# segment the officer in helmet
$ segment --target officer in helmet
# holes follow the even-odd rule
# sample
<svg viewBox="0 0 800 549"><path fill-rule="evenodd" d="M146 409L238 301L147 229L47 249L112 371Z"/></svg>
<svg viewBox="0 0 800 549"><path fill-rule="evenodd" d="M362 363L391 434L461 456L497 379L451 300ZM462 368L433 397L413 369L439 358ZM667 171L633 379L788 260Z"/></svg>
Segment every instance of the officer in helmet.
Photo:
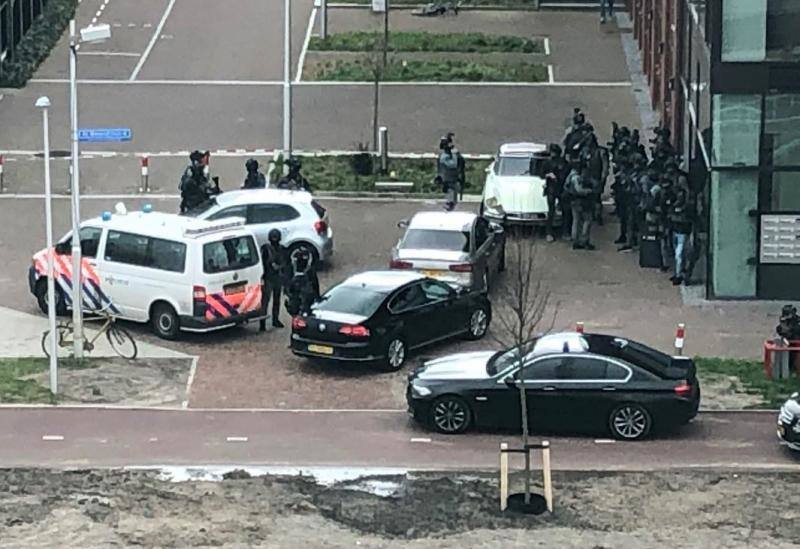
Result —
<svg viewBox="0 0 800 549"><path fill-rule="evenodd" d="M209 185L206 170L205 158L202 152L196 150L190 154L190 165L185 169L180 182L179 188L181 195L180 213L184 213L201 205L212 194L212 190Z"/></svg>
<svg viewBox="0 0 800 549"><path fill-rule="evenodd" d="M291 254L290 260L292 268L292 275L285 290L287 311L291 316L308 315L311 311L311 306L320 296L319 283L312 255L306 248L300 247Z"/></svg>
<svg viewBox="0 0 800 549"><path fill-rule="evenodd" d="M242 188L245 189L261 189L266 188L266 178L259 170L259 162L252 157L245 162L246 176Z"/></svg>
<svg viewBox="0 0 800 549"><path fill-rule="evenodd" d="M285 283L289 264L288 252L281 242L281 232L277 229L272 229L268 235L268 244L262 247L263 277L264 286L262 294L262 306L265 315L269 304L270 294L272 299L272 326L276 328L282 328L283 324L279 320L282 290ZM266 320L262 319L260 323L260 331L266 331Z"/></svg>
<svg viewBox="0 0 800 549"><path fill-rule="evenodd" d="M311 193L311 187L309 182L300 172L302 164L299 158L293 157L289 157L286 161L288 168L288 173L279 180L276 187L280 189L297 190Z"/></svg>

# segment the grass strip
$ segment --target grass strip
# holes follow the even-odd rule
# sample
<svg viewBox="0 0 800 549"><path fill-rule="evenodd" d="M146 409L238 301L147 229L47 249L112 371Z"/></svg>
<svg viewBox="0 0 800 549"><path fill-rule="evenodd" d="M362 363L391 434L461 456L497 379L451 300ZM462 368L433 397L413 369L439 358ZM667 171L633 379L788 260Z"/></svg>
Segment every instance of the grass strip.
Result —
<svg viewBox="0 0 800 549"><path fill-rule="evenodd" d="M779 408L791 393L800 390L800 378L794 378L778 380L770 380L766 378L762 361L735 359L698 357L694 359L699 374L708 373L737 377L749 393L760 395L768 408Z"/></svg>
<svg viewBox="0 0 800 549"><path fill-rule="evenodd" d="M499 52L504 53L544 53L542 41L518 36L494 35L475 32L465 33L440 33L392 31L389 35L389 50L396 52L448 52L481 53ZM382 44L382 33L375 32L356 31L331 34L324 40L315 36L309 42L309 51L337 51L360 52L373 51Z"/></svg>
<svg viewBox="0 0 800 549"><path fill-rule="evenodd" d="M381 81L407 82L543 82L548 78L546 65L532 63L482 63L466 61L434 61L412 60L403 61L391 60L388 65ZM368 62L338 60L323 62L310 75L310 80L325 81L372 81L374 77Z"/></svg>
<svg viewBox="0 0 800 549"><path fill-rule="evenodd" d="M0 358L0 403L35 403L56 404L59 400L58 396L52 394L48 387L43 386L33 379L24 379L32 376L47 371L49 367L49 360L45 358L24 357L26 358ZM70 358L60 358L59 363L59 369L79 369L97 367L90 360L77 360Z"/></svg>

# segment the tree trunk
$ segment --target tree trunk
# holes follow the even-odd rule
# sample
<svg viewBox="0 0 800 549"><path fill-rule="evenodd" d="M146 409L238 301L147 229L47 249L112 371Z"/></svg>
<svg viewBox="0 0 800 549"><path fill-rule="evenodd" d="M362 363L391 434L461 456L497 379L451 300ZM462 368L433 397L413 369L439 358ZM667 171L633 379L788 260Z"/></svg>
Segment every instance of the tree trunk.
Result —
<svg viewBox="0 0 800 549"><path fill-rule="evenodd" d="M525 387L523 382L519 379L518 384L520 395L521 415L522 425L522 439L523 447L525 450L525 485L524 500L525 504L529 504L531 491L530 486L530 453L528 449L529 439L529 431L527 407L527 401Z"/></svg>

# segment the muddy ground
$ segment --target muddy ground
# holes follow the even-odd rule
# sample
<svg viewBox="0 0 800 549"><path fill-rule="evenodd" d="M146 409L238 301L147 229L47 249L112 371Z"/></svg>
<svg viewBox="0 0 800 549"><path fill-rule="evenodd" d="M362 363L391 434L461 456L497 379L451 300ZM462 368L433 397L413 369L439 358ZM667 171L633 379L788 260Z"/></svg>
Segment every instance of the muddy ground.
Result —
<svg viewBox="0 0 800 549"><path fill-rule="evenodd" d="M493 477L431 474L375 478L323 486L308 478L268 477L249 478L246 472L219 482L167 482L151 471L96 471L0 470L0 547L143 547L396 548L533 547L602 549L677 548L794 548L800 533L800 476L780 474L655 473L625 474L555 473L556 509L552 516L529 517L498 512L496 483Z"/></svg>

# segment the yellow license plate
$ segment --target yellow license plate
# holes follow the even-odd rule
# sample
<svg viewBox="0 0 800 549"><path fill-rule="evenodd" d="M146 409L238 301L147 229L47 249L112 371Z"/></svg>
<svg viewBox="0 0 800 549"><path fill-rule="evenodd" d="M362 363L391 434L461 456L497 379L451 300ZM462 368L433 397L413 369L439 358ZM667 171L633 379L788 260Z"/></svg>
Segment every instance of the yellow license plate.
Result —
<svg viewBox="0 0 800 549"><path fill-rule="evenodd" d="M333 347L320 345L308 345L308 351L310 352L327 355L333 355L334 351Z"/></svg>
<svg viewBox="0 0 800 549"><path fill-rule="evenodd" d="M441 276L442 276L443 271L439 270L422 270L421 273L426 276L434 278Z"/></svg>

